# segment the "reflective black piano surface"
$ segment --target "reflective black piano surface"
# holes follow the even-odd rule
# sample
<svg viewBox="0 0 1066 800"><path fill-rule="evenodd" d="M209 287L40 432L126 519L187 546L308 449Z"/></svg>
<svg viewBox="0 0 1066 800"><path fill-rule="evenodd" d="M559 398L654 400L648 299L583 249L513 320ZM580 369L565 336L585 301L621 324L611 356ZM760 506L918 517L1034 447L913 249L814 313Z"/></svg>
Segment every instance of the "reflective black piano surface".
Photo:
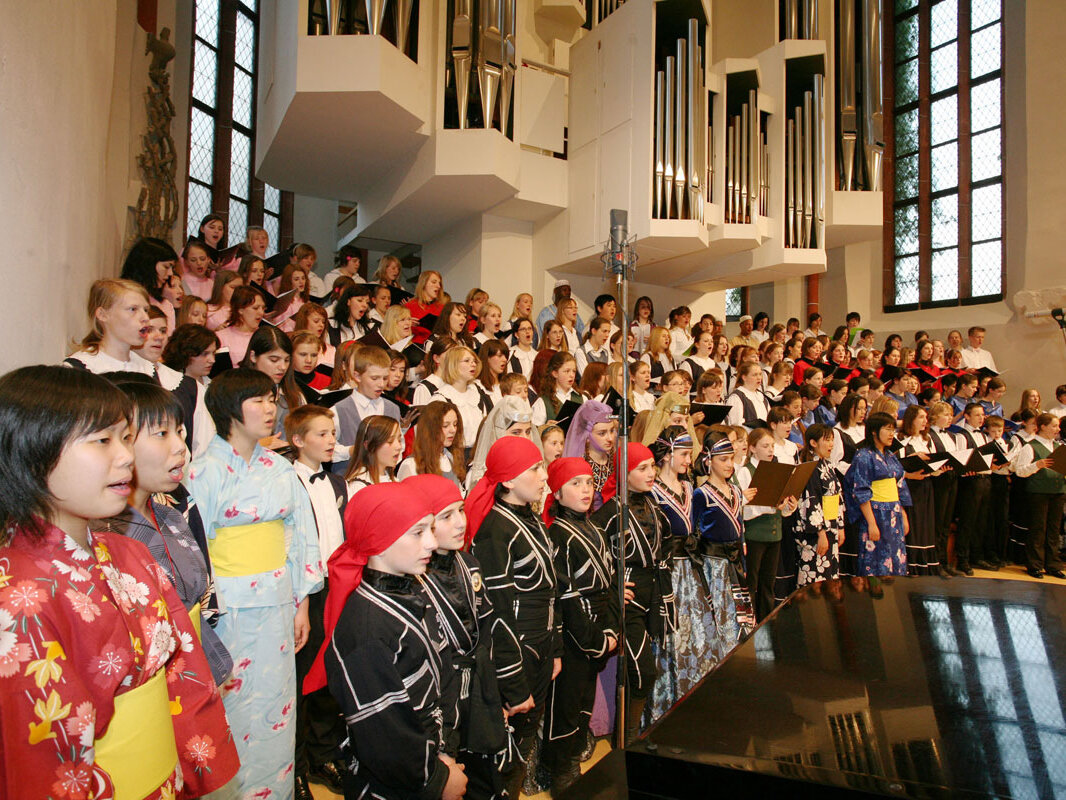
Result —
<svg viewBox="0 0 1066 800"><path fill-rule="evenodd" d="M931 577L835 580L800 590L637 743L602 760L564 796L571 799L739 797L833 797L876 795L923 798L972 797L1066 798L1066 630L1066 586L1032 582Z"/></svg>

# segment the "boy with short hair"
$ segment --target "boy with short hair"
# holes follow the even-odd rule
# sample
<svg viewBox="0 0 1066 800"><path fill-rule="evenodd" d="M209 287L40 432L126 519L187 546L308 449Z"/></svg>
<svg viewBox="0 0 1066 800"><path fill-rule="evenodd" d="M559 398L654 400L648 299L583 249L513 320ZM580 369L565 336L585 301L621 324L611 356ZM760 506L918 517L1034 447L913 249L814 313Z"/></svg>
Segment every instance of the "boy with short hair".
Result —
<svg viewBox="0 0 1066 800"><path fill-rule="evenodd" d="M619 327L613 322L617 313L617 302L613 295L605 293L597 296L594 301L595 316L607 320L610 324L610 333L607 338L608 341L613 334L619 330Z"/></svg>
<svg viewBox="0 0 1066 800"><path fill-rule="evenodd" d="M1027 571L1031 577L1040 578L1044 573L1060 579L1065 578L1059 553L1064 503L1066 499L1066 477L1051 468L1051 455L1056 448L1059 431L1059 418L1045 412L1035 418L1036 433L1019 453L1014 466L1018 477L1027 478L1026 486L1028 507L1028 535L1026 543Z"/></svg>
<svg viewBox="0 0 1066 800"><path fill-rule="evenodd" d="M328 559L344 542L343 513L348 500L346 484L340 475L330 473L323 467L331 462L336 442L336 430L333 414L328 408L312 405L305 405L292 410L285 419L286 438L295 452L294 468L309 497L317 528L320 555L327 577L322 589L309 595L308 609L310 628L307 645L296 653L297 685L302 685L324 640L324 612L328 588ZM296 709L295 797L299 800L310 797L309 780L328 786L334 793L343 794L343 777L345 770L338 747L345 734L340 708L326 688L308 694L298 693Z"/></svg>
<svg viewBox="0 0 1066 800"><path fill-rule="evenodd" d="M1055 394L1058 405L1049 409L1048 412L1057 418L1061 418L1066 416L1066 383L1056 387Z"/></svg>
<svg viewBox="0 0 1066 800"><path fill-rule="evenodd" d="M379 415L391 417L399 422L401 418L398 406L392 401L382 396L388 381L391 359L384 349L374 346L361 346L352 349L346 356L351 384L354 390L351 396L335 405L332 412L336 425L337 443L335 447L332 469L334 473L343 475L350 457L350 449L354 444L361 421L368 416Z"/></svg>
<svg viewBox="0 0 1066 800"><path fill-rule="evenodd" d="M985 551L986 559L997 568L1006 564L1006 555L1009 532L1011 466L1008 457L1008 445L1004 439L1005 425L1004 419L1000 415L986 416L984 428L989 440L995 447L1004 460L1004 464L998 465L993 461L990 482L988 538Z"/></svg>
<svg viewBox="0 0 1066 800"><path fill-rule="evenodd" d="M977 472L962 474L958 479L957 509L958 527L956 538L957 571L972 577L974 566L984 569L999 568L994 564L984 560L988 528L991 475L990 469ZM969 402L964 408L962 421L955 429L958 442L963 449L977 449L987 444L987 438L981 429L984 422L984 409L980 402ZM968 386L972 389L976 384L976 380Z"/></svg>

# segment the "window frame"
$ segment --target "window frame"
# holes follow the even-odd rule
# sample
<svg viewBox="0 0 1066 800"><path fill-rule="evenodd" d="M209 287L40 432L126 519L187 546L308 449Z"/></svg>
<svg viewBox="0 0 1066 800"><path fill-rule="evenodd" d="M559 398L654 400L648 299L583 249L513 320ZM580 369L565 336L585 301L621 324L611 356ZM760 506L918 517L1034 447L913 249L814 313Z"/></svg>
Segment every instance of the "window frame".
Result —
<svg viewBox="0 0 1066 800"><path fill-rule="evenodd" d="M234 240L231 231L230 212L231 202L239 202L247 207L247 226L263 226L266 216L277 220L278 237L271 237L270 250L281 250L292 245L292 220L293 194L281 189L277 212L264 208L266 184L254 175L257 128L257 99L260 58L260 0L218 0L217 45L200 38L197 28L197 0L191 3L192 27L192 43L190 51L189 109L185 185L183 204L183 230L186 237L191 236L190 227L199 221L189 219L189 185L194 183L211 191L211 211L222 215L226 221L227 245L231 246L244 239ZM211 118L213 126L212 180L210 185L192 175L191 161L193 115L197 111ZM196 68L196 51L198 42L215 52L215 103L213 107L195 97L193 90ZM248 137L250 145L248 166L249 182L245 196L234 190L232 161L234 132ZM234 69L249 75L251 80L249 124L233 119ZM253 25L254 37L251 71L236 61L237 20L239 15L246 17Z"/></svg>
<svg viewBox="0 0 1066 800"><path fill-rule="evenodd" d="M942 0L918 0L914 8L897 13L894 9L884 15L885 91L885 121L883 271L883 311L893 313L936 308L970 306L1001 302L1005 295L1006 273L1006 177L1004 173L1005 85L1005 31L1006 3L1001 3L999 19L979 29L1000 25L1000 63L998 69L985 73L975 80L971 76L971 39L977 31L971 30L971 0L958 0L957 82L934 93L931 86L930 16L932 8ZM918 194L914 201L918 210L918 303L897 303L896 211L910 204L910 198L898 205L896 199L896 23L913 15L920 19L917 56L918 74L918 98L902 107L918 113ZM974 190L998 184L1000 188L1000 285L997 293L972 296L972 249L974 245L972 226L972 198ZM1000 172L995 176L974 181L972 177L972 140L970 95L972 88L998 80L1000 89ZM957 194L958 252L958 292L956 298L933 300L933 275L932 204L933 200ZM957 98L958 120L957 152L958 180L954 187L932 191L931 110L932 102L953 96ZM996 241L988 238L977 243Z"/></svg>

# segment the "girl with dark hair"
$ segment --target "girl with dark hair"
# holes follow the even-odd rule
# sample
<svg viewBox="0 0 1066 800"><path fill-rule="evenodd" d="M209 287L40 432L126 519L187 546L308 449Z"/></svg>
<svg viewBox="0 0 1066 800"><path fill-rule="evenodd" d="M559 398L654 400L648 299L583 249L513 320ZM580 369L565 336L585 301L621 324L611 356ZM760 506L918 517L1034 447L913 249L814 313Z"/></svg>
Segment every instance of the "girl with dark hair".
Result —
<svg viewBox="0 0 1066 800"><path fill-rule="evenodd" d="M746 452L746 441L741 434L710 430L704 437L699 470L708 478L693 494L692 515L694 532L697 536L703 574L713 611L713 635L718 646L714 658L721 659L755 626L755 616L748 590L744 554L744 504L755 496L757 490L750 488L742 491L734 478L738 453L742 447Z"/></svg>
<svg viewBox="0 0 1066 800"><path fill-rule="evenodd" d="M349 461L344 477L347 487L349 499L353 497L362 489L370 485L395 480L395 470L404 452L404 440L400 424L393 418L381 415L375 415L362 419L352 451L353 456Z"/></svg>
<svg viewBox="0 0 1066 800"><path fill-rule="evenodd" d="M265 314L265 304L262 294L249 286L241 286L234 289L230 301L230 314L227 326L217 332L221 345L229 350L232 364L239 364L243 361L253 334L258 330Z"/></svg>
<svg viewBox="0 0 1066 800"><path fill-rule="evenodd" d="M642 296L635 301L632 321L630 325L630 331L635 335L635 349L639 352L645 352L649 343L652 329L655 327L653 302L650 297Z"/></svg>
<svg viewBox="0 0 1066 800"><path fill-rule="evenodd" d="M162 301L162 287L173 274L178 256L172 247L161 239L147 237L138 240L132 247L123 264L120 277L138 283L143 286L151 298L157 301Z"/></svg>
<svg viewBox="0 0 1066 800"><path fill-rule="evenodd" d="M433 394L446 384L442 375L443 357L451 349L459 345L453 339L440 339L427 348L422 370L425 377L415 386L412 399L412 403L417 406L423 406L427 404Z"/></svg>
<svg viewBox="0 0 1066 800"><path fill-rule="evenodd" d="M507 345L497 339L490 339L481 344L478 354L481 365L477 382L480 389L495 405L502 397L499 386L499 378L507 372L509 352Z"/></svg>
<svg viewBox="0 0 1066 800"><path fill-rule="evenodd" d="M753 323L753 329L751 335L757 342L761 343L767 341L770 337L768 330L770 320L768 313L761 311L754 316Z"/></svg>
<svg viewBox="0 0 1066 800"><path fill-rule="evenodd" d="M261 372L269 376L277 389L276 400L277 411L273 433L275 445L280 446L285 442L280 437L284 430L284 419L290 411L306 403L306 398L294 378L292 359L293 347L289 337L275 327L267 325L259 328L253 335L249 343L246 356L241 365Z"/></svg>
<svg viewBox="0 0 1066 800"><path fill-rule="evenodd" d="M367 334L367 330L364 319L369 309L370 297L373 287L369 284L354 284L344 290L340 296L333 310L333 317L328 336L335 347L345 341L361 339Z"/></svg>
<svg viewBox="0 0 1066 800"><path fill-rule="evenodd" d="M839 576L839 548L844 542L844 514L840 481L830 459L834 444L834 429L826 424L817 423L808 427L804 433L805 445L802 454L802 461L818 461L817 468L808 481L798 502L793 531L797 550L797 584L801 586Z"/></svg>
<svg viewBox="0 0 1066 800"><path fill-rule="evenodd" d="M4 709L0 725L5 744L0 756L0 786L5 797L20 800L94 793L161 800L184 791L197 797L223 787L237 772L237 754L211 670L180 596L143 544L116 533L90 531L90 520L116 516L127 506L133 475L127 397L107 380L86 372L51 365L20 368L0 378L0 447L6 464L0 479L0 547L5 579L2 597Z"/></svg>
<svg viewBox="0 0 1066 800"><path fill-rule="evenodd" d="M476 350L477 343L469 332L467 323L469 318L469 312L464 304L456 302L450 302L444 305L434 325L430 341L436 341L443 338L450 338L472 350Z"/></svg>
<svg viewBox="0 0 1066 800"><path fill-rule="evenodd" d="M651 723L672 707L707 674L723 655L719 646L715 612L702 569L703 565L698 549L699 540L694 528L693 486L689 479L693 458L693 438L684 426L672 425L664 428L649 446L659 470L651 493L669 524L669 534L664 543L664 557L671 569L671 581L679 620L686 621L666 633L655 647L658 674L649 696L647 716Z"/></svg>
<svg viewBox="0 0 1066 800"><path fill-rule="evenodd" d="M539 427L548 421L554 420L564 404L568 402L581 403L584 398L574 388L577 372L577 364L575 358L567 352L557 352L549 360L545 374L541 382L539 396L532 407L533 424Z"/></svg>
<svg viewBox="0 0 1066 800"><path fill-rule="evenodd" d="M409 362L403 353L391 349L387 350L390 360L389 372L386 383L386 387L383 396L395 403L402 413L411 405L408 395L408 388L407 378Z"/></svg>
<svg viewBox="0 0 1066 800"><path fill-rule="evenodd" d="M122 373L113 373L110 378L132 403L131 431L135 473L128 505L120 513L98 520L105 528L143 543L171 582L188 612L205 651L215 682L220 685L229 675L234 663L213 628L218 614L206 543L199 543L181 511L155 500L155 496L168 495L178 490L186 465L186 443L181 434L183 411L175 396L158 385L142 380L138 373L125 380Z"/></svg>
<svg viewBox="0 0 1066 800"><path fill-rule="evenodd" d="M291 264L284 269L278 285L278 296L282 297L291 292L285 299L278 302L272 312L270 322L289 334L296 329L293 317L305 303L310 301L310 291L308 273L299 266Z"/></svg>
<svg viewBox="0 0 1066 800"><path fill-rule="evenodd" d="M212 212L203 217L198 227L198 239L203 242L215 252L209 251L213 260L217 257L217 251L226 248L226 222L222 215Z"/></svg>
<svg viewBox="0 0 1066 800"><path fill-rule="evenodd" d="M562 325L556 319L551 319L545 323L541 337L538 352L552 351L557 352L568 352L568 347L567 338Z"/></svg>
<svg viewBox="0 0 1066 800"><path fill-rule="evenodd" d="M187 324L178 326L168 341L162 356L163 363L170 368L191 377L201 384L207 379L215 362L215 355L219 345L219 340L216 334L202 325Z"/></svg>
<svg viewBox="0 0 1066 800"><path fill-rule="evenodd" d="M848 521L858 523L858 575L907 575L905 539L909 531L909 522L902 507L912 503L908 488L903 480L904 470L891 448L896 433L896 418L887 413L874 413L867 418L865 438L844 478L845 503Z"/></svg>
<svg viewBox="0 0 1066 800"><path fill-rule="evenodd" d="M535 334L535 329L532 321L527 318L519 318L514 324L512 329L515 342L510 351L509 366L509 371L523 374L528 381L531 376L537 353L533 346Z"/></svg>
<svg viewBox="0 0 1066 800"><path fill-rule="evenodd" d="M181 255L182 281L187 293L197 296L206 301L211 298L214 282L214 274L215 268L208 250L208 246L198 240L190 240L186 245Z"/></svg>
<svg viewBox="0 0 1066 800"><path fill-rule="evenodd" d="M212 330L219 330L227 325L231 313L230 301L234 290L243 284L243 280L237 272L226 270L219 270L215 274L212 292L208 304L208 313L206 325Z"/></svg>
<svg viewBox="0 0 1066 800"><path fill-rule="evenodd" d="M933 479L942 474L939 470L933 473L922 471L905 474L907 487L912 501L906 509L910 529L906 539L908 574L915 576L939 574L940 561L937 553L935 483ZM929 433L929 412L921 406L909 406L904 413L900 434L904 456L916 455L922 457L935 452Z"/></svg>
<svg viewBox="0 0 1066 800"><path fill-rule="evenodd" d="M414 474L435 474L444 476L462 488L466 473L462 419L457 408L452 403L437 400L425 405L416 423L412 454L402 461L397 471L397 477L401 480Z"/></svg>
<svg viewBox="0 0 1066 800"><path fill-rule="evenodd" d="M803 340L800 357L795 363L793 371L793 384L798 387L804 383L804 377L807 370L819 363L822 355L823 349L822 345L818 339L813 337L808 337Z"/></svg>
<svg viewBox="0 0 1066 800"><path fill-rule="evenodd" d="M309 632L308 595L321 589L323 585L316 524L309 497L292 464L258 443L273 434L276 415L275 382L261 372L239 367L220 374L207 389L207 404L218 432L205 453L194 460L185 482L203 520L215 572L217 591L226 610L215 628L237 665L226 686L225 705L241 759L236 794L267 790L281 797L292 797L296 725L289 724L297 696L295 653L304 646Z"/></svg>

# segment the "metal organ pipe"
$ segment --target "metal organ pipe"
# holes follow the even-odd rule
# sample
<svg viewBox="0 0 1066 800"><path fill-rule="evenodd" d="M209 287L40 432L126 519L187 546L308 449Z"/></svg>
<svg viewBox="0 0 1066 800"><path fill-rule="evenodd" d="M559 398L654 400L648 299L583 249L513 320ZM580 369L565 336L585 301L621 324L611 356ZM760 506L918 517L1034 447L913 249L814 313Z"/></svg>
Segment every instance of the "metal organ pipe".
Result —
<svg viewBox="0 0 1066 800"><path fill-rule="evenodd" d="M837 60L838 68L840 139L840 170L841 190L852 191L858 133L856 62L856 29L855 0L839 0L839 51Z"/></svg>
<svg viewBox="0 0 1066 800"><path fill-rule="evenodd" d="M884 149L884 122L882 84L882 53L881 48L882 26L881 0L863 0L863 80L864 140L867 180L867 188L872 191L880 191L881 165Z"/></svg>
<svg viewBox="0 0 1066 800"><path fill-rule="evenodd" d="M653 217L658 218L666 217L663 195L664 167L664 104L665 76L663 71L659 70L656 74L655 95L655 159L653 192Z"/></svg>

